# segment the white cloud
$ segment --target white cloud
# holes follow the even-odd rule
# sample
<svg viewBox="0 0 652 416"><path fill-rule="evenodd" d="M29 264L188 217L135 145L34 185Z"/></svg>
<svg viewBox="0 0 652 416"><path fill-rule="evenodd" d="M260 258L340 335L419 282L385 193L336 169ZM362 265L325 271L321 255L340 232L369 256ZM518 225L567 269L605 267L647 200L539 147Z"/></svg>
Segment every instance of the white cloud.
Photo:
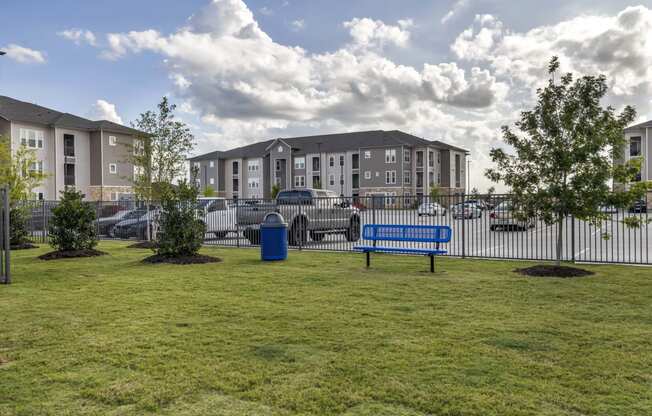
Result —
<svg viewBox="0 0 652 416"><path fill-rule="evenodd" d="M14 44L10 44L0 49L7 53L7 57L19 63L25 63L29 64L32 63L41 64L46 62L45 55L42 51L35 50Z"/></svg>
<svg viewBox="0 0 652 416"><path fill-rule="evenodd" d="M90 118L98 120L106 120L121 124L123 124L123 120L118 114L115 105L101 99L98 99L91 109L89 116Z"/></svg>
<svg viewBox="0 0 652 416"><path fill-rule="evenodd" d="M469 0L456 0L452 7L442 19L441 20L441 24L445 24L456 15L457 15L467 8L469 5Z"/></svg>
<svg viewBox="0 0 652 416"><path fill-rule="evenodd" d="M96 37L94 33L88 30L78 29L68 29L59 32L56 34L68 40L73 41L76 45L80 45L84 43L88 44L92 46L97 46Z"/></svg>
<svg viewBox="0 0 652 416"><path fill-rule="evenodd" d="M367 18L355 18L351 20L343 23L344 27L349 29L350 34L353 39L355 44L364 47L382 47L387 44L403 47L407 46L410 37L410 33L407 29L413 24L410 20L401 20L398 26L386 25L384 22Z"/></svg>
<svg viewBox="0 0 652 416"><path fill-rule="evenodd" d="M290 27L291 25L292 30L297 32L302 30L305 29L306 23L305 25L305 20L301 19L297 20L295 20L291 22Z"/></svg>

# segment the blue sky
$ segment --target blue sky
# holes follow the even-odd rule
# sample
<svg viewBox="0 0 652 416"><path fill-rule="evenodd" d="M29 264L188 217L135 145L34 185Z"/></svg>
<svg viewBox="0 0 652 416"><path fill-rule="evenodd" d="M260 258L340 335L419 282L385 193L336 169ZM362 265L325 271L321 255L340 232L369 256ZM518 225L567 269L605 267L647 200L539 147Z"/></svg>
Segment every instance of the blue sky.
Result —
<svg viewBox="0 0 652 416"><path fill-rule="evenodd" d="M218 0L57 1L5 0L2 7L3 23L0 27L0 46L10 53L0 59L0 93L87 117L117 118L127 124L167 94L184 109L178 115L192 126L198 141L197 152L221 149L272 137L363 129L396 128L431 139L442 139L471 149L477 169L488 166L488 149L500 144L499 125L512 122L520 109L532 103L532 92L544 79L541 69L552 54L560 55L564 69L579 73L605 72L613 81L608 103L618 106L635 103L642 119L652 118L652 57L652 6L649 2L603 1L545 1L510 1L480 0L431 1L415 0L391 1L368 0L324 2L287 0L264 1ZM480 177L477 186L484 187L487 183Z"/></svg>

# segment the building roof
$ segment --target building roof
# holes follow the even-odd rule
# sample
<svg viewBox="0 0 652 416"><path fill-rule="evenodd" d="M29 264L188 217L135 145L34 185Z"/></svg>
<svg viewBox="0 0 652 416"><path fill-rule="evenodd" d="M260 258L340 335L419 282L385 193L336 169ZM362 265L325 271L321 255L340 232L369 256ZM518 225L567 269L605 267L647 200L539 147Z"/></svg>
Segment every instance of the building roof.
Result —
<svg viewBox="0 0 652 416"><path fill-rule="evenodd" d="M268 147L276 141L281 140L288 145L296 152L300 154L319 153L335 153L342 152L356 148L365 148L399 146L419 147L431 146L436 148L469 153L468 150L447 144L440 141L431 141L396 130L388 131L374 130L370 131L343 133L289 138L283 138L268 140L222 152L213 152L197 156L189 159L191 161L196 161L220 158L228 159L235 158L246 158L261 157L268 153Z"/></svg>
<svg viewBox="0 0 652 416"><path fill-rule="evenodd" d="M629 127L624 130L626 132L631 132L639 129L646 128L652 128L652 120L649 120L649 121L637 124Z"/></svg>
<svg viewBox="0 0 652 416"><path fill-rule="evenodd" d="M93 121L68 113L64 113L34 104L18 100L5 96L0 96L0 117L4 118L9 121L43 125L53 127L67 128L92 131L105 130L113 132L135 135L144 133L132 128L125 126L106 120Z"/></svg>

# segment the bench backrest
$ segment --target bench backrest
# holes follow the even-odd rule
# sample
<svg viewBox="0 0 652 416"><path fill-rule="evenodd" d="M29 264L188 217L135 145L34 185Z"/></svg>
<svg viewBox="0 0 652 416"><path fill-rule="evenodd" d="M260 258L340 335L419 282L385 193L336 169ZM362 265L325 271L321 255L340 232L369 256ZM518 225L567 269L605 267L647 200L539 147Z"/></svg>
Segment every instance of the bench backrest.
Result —
<svg viewBox="0 0 652 416"><path fill-rule="evenodd" d="M451 241L452 231L449 226L421 225L400 225L378 224L366 224L363 230L363 238L367 240L376 241L394 241L417 242L447 243Z"/></svg>

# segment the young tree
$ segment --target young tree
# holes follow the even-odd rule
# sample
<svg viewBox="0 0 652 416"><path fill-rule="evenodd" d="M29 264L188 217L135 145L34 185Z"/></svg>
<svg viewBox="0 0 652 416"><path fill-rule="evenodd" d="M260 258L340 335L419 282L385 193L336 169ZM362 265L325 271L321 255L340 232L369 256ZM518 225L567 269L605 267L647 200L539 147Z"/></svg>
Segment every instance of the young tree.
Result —
<svg viewBox="0 0 652 416"><path fill-rule="evenodd" d="M524 218L537 215L548 224L557 225L556 264L561 264L563 228L566 217L571 216L595 224L599 223L606 217L600 211L600 206L606 205L625 206L638 199L644 194L646 185L635 185L626 190L612 193L608 184L610 180L620 183L630 183L640 168L640 162L633 161L626 164L613 164L623 151L625 144L623 129L635 119L635 110L628 106L618 116L612 107L603 108L600 104L608 89L605 75L585 76L575 80L572 74L565 74L558 79L559 61L555 56L550 62L549 68L550 80L545 88L537 90L538 102L532 110L522 112L516 126L521 136L505 125L502 129L505 142L515 150L510 154L499 148L492 149L490 154L497 168L487 170L486 176L494 182L502 181L512 189L512 200L516 215Z"/></svg>
<svg viewBox="0 0 652 416"><path fill-rule="evenodd" d="M91 203L83 201L84 195L80 192L71 187L66 187L65 191L61 191L61 198L59 203L52 211L53 215L50 221L49 234L50 245L57 251L67 251L90 250L94 248L97 244L98 240L96 232L96 228L93 223L96 217L94 208Z"/></svg>

